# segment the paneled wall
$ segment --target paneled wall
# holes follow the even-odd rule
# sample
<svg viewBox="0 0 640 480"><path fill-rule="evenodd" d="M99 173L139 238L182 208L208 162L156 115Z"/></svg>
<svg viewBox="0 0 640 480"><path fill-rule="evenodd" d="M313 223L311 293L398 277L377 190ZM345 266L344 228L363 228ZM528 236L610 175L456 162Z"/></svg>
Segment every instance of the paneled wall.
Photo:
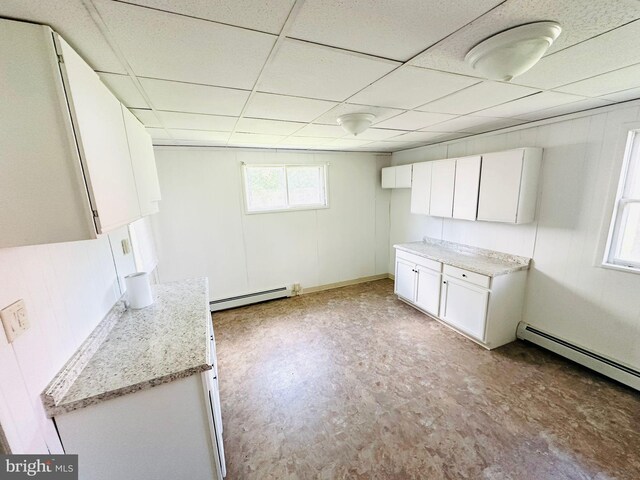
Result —
<svg viewBox="0 0 640 480"><path fill-rule="evenodd" d="M410 190L394 190L391 199L390 244L419 240L425 235L461 243L532 257L533 264L529 274L524 319L535 326L640 369L640 296L640 275L602 268L600 264L611 214L624 151L625 125L640 119L640 108L636 102L602 110L588 115L558 119L535 127L523 128L510 132L471 137L447 144L404 151L393 155L393 164L400 164L454 157L525 146L544 147L543 169L538 200L537 222L526 225L512 225L436 218L410 214ZM395 259L391 247L390 272Z"/></svg>
<svg viewBox="0 0 640 480"><path fill-rule="evenodd" d="M108 236L96 240L25 247L0 249L0 309L20 299L24 299L31 327L11 344L7 343L4 333L0 333L0 422L13 451L17 453L31 453L62 452L52 421L46 419L39 394L113 305L120 295Z"/></svg>
<svg viewBox="0 0 640 480"><path fill-rule="evenodd" d="M209 276L212 300L298 283L306 288L329 284L386 273L388 264L389 218L389 192L381 189L379 179L381 167L390 165L390 156L364 153L323 153L175 147L156 147L156 159L163 198L161 212L153 218L158 249L160 282L195 276ZM241 170L241 163L328 163L329 209L254 214L245 214Z"/></svg>

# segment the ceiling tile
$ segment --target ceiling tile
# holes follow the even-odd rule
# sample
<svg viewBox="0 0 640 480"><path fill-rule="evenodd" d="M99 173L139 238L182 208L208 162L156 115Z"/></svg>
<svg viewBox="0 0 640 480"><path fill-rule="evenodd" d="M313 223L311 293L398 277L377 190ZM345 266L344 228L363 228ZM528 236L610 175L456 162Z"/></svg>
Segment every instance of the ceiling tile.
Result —
<svg viewBox="0 0 640 480"><path fill-rule="evenodd" d="M336 103L327 101L280 95L261 93L256 93L250 100L244 114L246 117L286 120L293 121L310 122L336 105Z"/></svg>
<svg viewBox="0 0 640 480"><path fill-rule="evenodd" d="M211 115L195 114L159 111L158 114L166 128L175 129L209 130L222 131L231 131L236 123L237 117L230 117Z"/></svg>
<svg viewBox="0 0 640 480"><path fill-rule="evenodd" d="M229 140L229 145L249 145L253 146L260 145L272 145L276 144L280 142L286 138L286 136L276 135L268 135L245 133L237 132L232 134Z"/></svg>
<svg viewBox="0 0 640 480"><path fill-rule="evenodd" d="M556 52L625 24L640 17L640 3L636 0L590 0L586 2L582 0L509 0L451 35L410 62L412 64L434 69L470 75L478 74L463 61L466 53L479 42L494 34L519 25L542 20L554 20L562 25L563 32L550 48L549 53Z"/></svg>
<svg viewBox="0 0 640 480"><path fill-rule="evenodd" d="M146 130L153 140L158 139L170 139L169 135L168 135L167 131L161 128L157 128L147 127Z"/></svg>
<svg viewBox="0 0 640 480"><path fill-rule="evenodd" d="M240 0L190 1L160 0L128 0L128 2L167 11L228 24L275 34L279 33L290 12L295 0Z"/></svg>
<svg viewBox="0 0 640 480"><path fill-rule="evenodd" d="M384 140L388 139L390 140L399 135L407 132L403 130L380 129L376 128L369 128L363 132L358 135L359 139L375 141L380 140Z"/></svg>
<svg viewBox="0 0 640 480"><path fill-rule="evenodd" d="M225 144L230 136L229 132L212 131L194 130L170 129L169 132L173 138L177 140L194 141L201 141L219 144Z"/></svg>
<svg viewBox="0 0 640 480"><path fill-rule="evenodd" d="M144 90L156 109L170 111L239 116L249 96L249 91L171 81L143 78L139 78Z"/></svg>
<svg viewBox="0 0 640 480"><path fill-rule="evenodd" d="M637 87L640 87L640 63L632 66L627 67L560 87L555 89L557 91L587 96L591 97L600 96L619 91Z"/></svg>
<svg viewBox="0 0 640 480"><path fill-rule="evenodd" d="M136 74L140 76L247 89L252 89L277 37L271 35L164 12L128 4L103 0L93 0L108 28Z"/></svg>
<svg viewBox="0 0 640 480"><path fill-rule="evenodd" d="M536 111L529 113L520 115L518 118L525 120L533 121L568 114L609 105L613 102L607 100L592 98L588 98L583 100Z"/></svg>
<svg viewBox="0 0 640 480"><path fill-rule="evenodd" d="M349 99L352 103L411 109L479 82L478 79L429 70L415 67L403 67L393 72Z"/></svg>
<svg viewBox="0 0 640 480"><path fill-rule="evenodd" d="M385 121L381 122L377 125L382 128L398 129L403 130L417 130L456 117L453 115L436 113L432 113L413 111L404 113Z"/></svg>
<svg viewBox="0 0 640 480"><path fill-rule="evenodd" d="M553 92L542 92L516 100L497 106L475 112L475 116L484 116L508 118L517 118L522 115L535 111L560 105L574 102L585 99L582 97L563 93Z"/></svg>
<svg viewBox="0 0 640 480"><path fill-rule="evenodd" d="M123 75L107 73L99 73L99 76L103 82L109 89L126 107L133 108L149 108L149 106L131 78L127 75Z"/></svg>
<svg viewBox="0 0 640 480"><path fill-rule="evenodd" d="M280 46L274 58L268 66L258 86L258 90L266 92L331 100L342 101L400 65L399 63L323 46L287 39Z"/></svg>
<svg viewBox="0 0 640 480"><path fill-rule="evenodd" d="M386 119L404 112L404 110L381 107L344 103L338 105L324 114L315 121L315 123L321 123L331 125L337 125L337 118L342 115L352 113L370 113L376 116L373 122L374 125Z"/></svg>
<svg viewBox="0 0 640 480"><path fill-rule="evenodd" d="M395 142L385 142L379 141L381 142L376 142L367 144L363 149L369 151L391 152L401 149L400 145L404 145L401 143Z"/></svg>
<svg viewBox="0 0 640 480"><path fill-rule="evenodd" d="M441 138L445 138L447 135L451 135L450 133L436 132L425 132L410 132L399 136L394 138L394 141L401 142L421 142L434 141Z"/></svg>
<svg viewBox="0 0 640 480"><path fill-rule="evenodd" d="M0 16L9 17L48 25L61 35L82 57L95 70L125 74L125 70L92 18L81 0L45 1L3 0L0 5Z"/></svg>
<svg viewBox="0 0 640 480"><path fill-rule="evenodd" d="M163 128L157 116L152 110L148 109L129 109L138 119L145 127L154 127Z"/></svg>
<svg viewBox="0 0 640 480"><path fill-rule="evenodd" d="M249 133L273 135L289 135L295 132L305 125L304 123L294 122L248 118L241 118L236 126L236 131Z"/></svg>
<svg viewBox="0 0 640 480"><path fill-rule="evenodd" d="M517 85L487 81L470 87L429 103L418 108L418 110L425 111L463 115L513 100L521 97L539 92L539 90L534 89Z"/></svg>
<svg viewBox="0 0 640 480"><path fill-rule="evenodd" d="M376 0L347 1L341 0L319 0L304 2L289 33L290 36L314 42L398 60L405 61L498 4L500 0L487 0L455 2L443 2L439 0L405 0L401 2L387 2Z"/></svg>
<svg viewBox="0 0 640 480"><path fill-rule="evenodd" d="M351 138L340 138L342 139L337 139L327 144L332 147L354 148L368 144L373 142L366 140L362 140Z"/></svg>
<svg viewBox="0 0 640 480"><path fill-rule="evenodd" d="M317 146L324 145L333 141L329 138L323 137L305 137L291 136L282 141L282 145L288 146L311 147Z"/></svg>
<svg viewBox="0 0 640 480"><path fill-rule="evenodd" d="M514 121L511 119L483 117L468 116L462 116L436 124L425 129L426 130L436 130L440 132L477 132L482 130L486 125L499 124L511 125Z"/></svg>
<svg viewBox="0 0 640 480"><path fill-rule="evenodd" d="M558 52L546 56L541 60L529 71L514 79L514 83L548 89L574 82L617 69L635 64L640 62L640 48L638 48L638 39L640 35L640 19L617 29Z"/></svg>
<svg viewBox="0 0 640 480"><path fill-rule="evenodd" d="M338 138L346 136L348 133L339 126L335 125L313 124L308 124L296 133L297 136L301 136L318 137Z"/></svg>
<svg viewBox="0 0 640 480"><path fill-rule="evenodd" d="M609 100L615 102L622 102L636 99L640 98L640 87L634 88L612 93L601 97L602 99Z"/></svg>

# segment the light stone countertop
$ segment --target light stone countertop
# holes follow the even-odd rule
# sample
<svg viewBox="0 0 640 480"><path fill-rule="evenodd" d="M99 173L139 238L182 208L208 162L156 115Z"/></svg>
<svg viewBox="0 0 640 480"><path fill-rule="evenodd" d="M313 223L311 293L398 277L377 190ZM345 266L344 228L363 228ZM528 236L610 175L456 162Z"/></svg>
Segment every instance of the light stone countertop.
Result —
<svg viewBox="0 0 640 480"><path fill-rule="evenodd" d="M48 416L53 416L123 395L196 374L211 369L210 354L209 325L211 321L208 299L208 278L201 278L156 285L153 286L154 304L141 310L125 310L119 302L49 385L42 395L43 403Z"/></svg>
<svg viewBox="0 0 640 480"><path fill-rule="evenodd" d="M451 242L443 241L427 237L424 241L400 244L394 245L394 248L460 268L491 277L529 269L530 258L503 253Z"/></svg>

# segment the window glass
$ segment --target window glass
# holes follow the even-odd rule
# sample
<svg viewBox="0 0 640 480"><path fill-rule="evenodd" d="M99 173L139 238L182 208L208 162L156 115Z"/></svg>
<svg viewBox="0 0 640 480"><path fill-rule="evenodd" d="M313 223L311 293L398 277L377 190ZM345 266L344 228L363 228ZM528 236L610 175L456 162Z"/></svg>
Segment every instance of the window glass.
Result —
<svg viewBox="0 0 640 480"><path fill-rule="evenodd" d="M327 206L326 185L327 165L244 165L246 207L248 212L273 211L284 211L293 209L316 208L323 208Z"/></svg>

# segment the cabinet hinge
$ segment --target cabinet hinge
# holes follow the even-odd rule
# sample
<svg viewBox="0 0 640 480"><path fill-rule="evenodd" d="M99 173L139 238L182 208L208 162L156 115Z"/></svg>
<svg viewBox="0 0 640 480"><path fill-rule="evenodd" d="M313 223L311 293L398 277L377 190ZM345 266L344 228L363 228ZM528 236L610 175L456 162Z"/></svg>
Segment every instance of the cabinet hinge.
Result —
<svg viewBox="0 0 640 480"><path fill-rule="evenodd" d="M58 57L58 61L60 64L64 64L64 59L62 55L60 54L58 54L57 57Z"/></svg>
<svg viewBox="0 0 640 480"><path fill-rule="evenodd" d="M93 216L95 218L99 218L99 215L97 210L92 210Z"/></svg>

